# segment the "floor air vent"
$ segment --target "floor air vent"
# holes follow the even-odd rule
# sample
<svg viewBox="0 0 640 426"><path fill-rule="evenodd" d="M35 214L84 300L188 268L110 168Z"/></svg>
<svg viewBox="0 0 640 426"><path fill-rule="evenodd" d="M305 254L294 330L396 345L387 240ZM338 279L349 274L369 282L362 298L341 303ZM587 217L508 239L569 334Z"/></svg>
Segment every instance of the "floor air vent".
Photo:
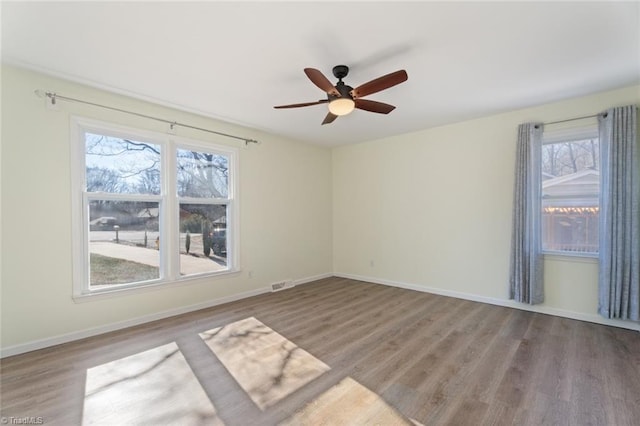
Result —
<svg viewBox="0 0 640 426"><path fill-rule="evenodd" d="M284 280L286 281L282 281L276 282L271 284L271 291L273 292L282 290L293 287L293 281L291 280Z"/></svg>

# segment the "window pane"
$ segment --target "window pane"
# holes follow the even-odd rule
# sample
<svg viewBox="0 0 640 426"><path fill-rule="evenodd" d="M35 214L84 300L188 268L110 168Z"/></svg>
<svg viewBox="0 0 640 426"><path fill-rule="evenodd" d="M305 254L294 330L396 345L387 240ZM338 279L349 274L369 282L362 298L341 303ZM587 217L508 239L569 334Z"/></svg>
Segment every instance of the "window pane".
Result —
<svg viewBox="0 0 640 426"><path fill-rule="evenodd" d="M548 144L542 146L542 212L543 250L579 253L598 253L598 224L600 183L599 168L599 139L582 140Z"/></svg>
<svg viewBox="0 0 640 426"><path fill-rule="evenodd" d="M598 205L587 207L544 207L543 214L543 249L547 251L564 251L580 253L598 253Z"/></svg>
<svg viewBox="0 0 640 426"><path fill-rule="evenodd" d="M160 194L160 145L89 133L85 133L86 163L86 192L128 193L147 194Z"/></svg>
<svg viewBox="0 0 640 426"><path fill-rule="evenodd" d="M160 278L159 265L159 202L147 202L92 200L89 204L89 227L90 283L91 287L138 282L156 279Z"/></svg>
<svg viewBox="0 0 640 426"><path fill-rule="evenodd" d="M227 240L226 236L227 224L227 205L198 204L180 204L180 270L182 275L187 275L219 271L227 269Z"/></svg>
<svg viewBox="0 0 640 426"><path fill-rule="evenodd" d="M557 143L544 144L542 148L542 169L543 179L546 179L569 175L585 170L599 170L599 140L595 138L590 139Z"/></svg>
<svg viewBox="0 0 640 426"><path fill-rule="evenodd" d="M228 158L222 155L204 152L179 149L177 151L177 185L178 195L182 197L209 198L228 198L228 177L229 169Z"/></svg>

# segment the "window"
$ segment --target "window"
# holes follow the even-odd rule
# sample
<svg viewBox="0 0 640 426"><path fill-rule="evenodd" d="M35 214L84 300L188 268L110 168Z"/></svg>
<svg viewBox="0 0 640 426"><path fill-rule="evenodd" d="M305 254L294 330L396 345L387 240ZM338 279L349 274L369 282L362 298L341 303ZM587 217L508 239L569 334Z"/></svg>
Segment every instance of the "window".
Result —
<svg viewBox="0 0 640 426"><path fill-rule="evenodd" d="M600 153L597 127L584 129L556 132L544 132L541 160L541 198L542 217L541 223L543 252L593 256L598 253L598 230L600 175Z"/></svg>
<svg viewBox="0 0 640 426"><path fill-rule="evenodd" d="M82 296L176 282L189 278L237 271L238 255L237 238L238 220L235 181L237 150L179 138L174 136L123 128L84 119L74 119L72 123L74 151L73 201L74 245L74 296Z"/></svg>

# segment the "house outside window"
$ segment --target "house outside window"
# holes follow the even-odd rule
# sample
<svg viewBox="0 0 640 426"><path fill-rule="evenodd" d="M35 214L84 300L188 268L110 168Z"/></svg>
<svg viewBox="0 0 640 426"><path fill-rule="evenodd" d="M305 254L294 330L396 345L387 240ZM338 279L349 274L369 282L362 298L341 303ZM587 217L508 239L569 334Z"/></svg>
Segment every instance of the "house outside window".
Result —
<svg viewBox="0 0 640 426"><path fill-rule="evenodd" d="M541 223L542 231L542 248L544 253L584 256L596 256L598 252L599 194L600 188L600 159L598 133L596 127L552 132L544 132L540 170L542 179L541 197L542 217Z"/></svg>
<svg viewBox="0 0 640 426"><path fill-rule="evenodd" d="M176 283L190 278L224 274L238 270L238 220L237 192L235 184L237 149L162 134L121 127L86 119L74 118L72 122L73 164L75 168L73 175L74 273L74 296L78 297Z"/></svg>

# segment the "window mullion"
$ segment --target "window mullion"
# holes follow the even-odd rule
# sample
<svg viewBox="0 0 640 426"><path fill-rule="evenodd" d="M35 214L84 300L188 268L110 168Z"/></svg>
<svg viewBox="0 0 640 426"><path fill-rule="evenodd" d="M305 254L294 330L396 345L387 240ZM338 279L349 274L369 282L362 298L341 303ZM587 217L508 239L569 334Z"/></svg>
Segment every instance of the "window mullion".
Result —
<svg viewBox="0 0 640 426"><path fill-rule="evenodd" d="M163 250L162 258L163 268L167 278L173 280L178 279L180 275L179 268L179 204L177 200L177 175L176 170L177 164L175 143L169 142L163 151L162 166L163 200L162 204L163 220L162 227L165 237L161 247Z"/></svg>

